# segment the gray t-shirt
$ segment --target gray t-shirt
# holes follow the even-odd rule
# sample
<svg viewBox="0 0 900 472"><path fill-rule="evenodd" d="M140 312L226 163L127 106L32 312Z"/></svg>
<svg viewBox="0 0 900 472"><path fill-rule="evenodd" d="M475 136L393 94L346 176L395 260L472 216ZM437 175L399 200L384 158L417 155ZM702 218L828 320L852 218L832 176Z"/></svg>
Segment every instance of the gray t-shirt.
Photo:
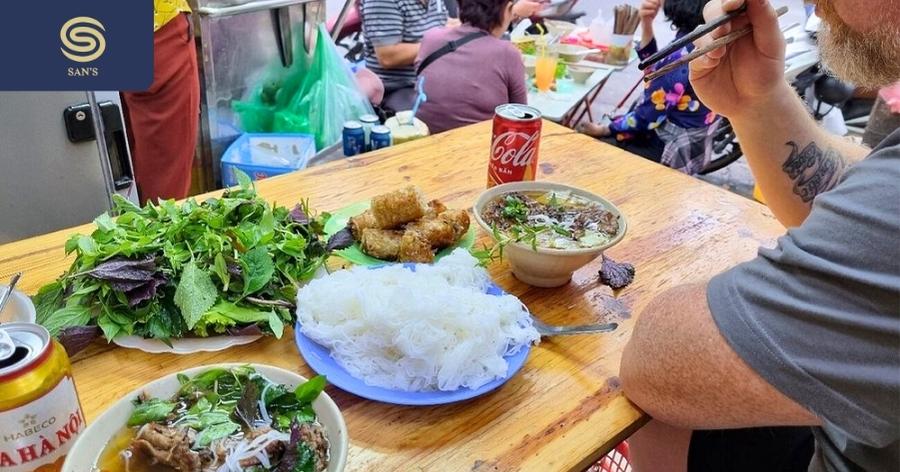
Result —
<svg viewBox="0 0 900 472"><path fill-rule="evenodd" d="M374 47L388 46L403 43L420 43L425 32L432 28L444 26L447 22L448 15L444 0L363 0L360 11L363 24L363 33L365 40L365 56L366 66L380 77L389 92L400 88L411 87L415 84L416 76L414 65L386 70L379 64Z"/></svg>
<svg viewBox="0 0 900 472"><path fill-rule="evenodd" d="M713 278L708 287L708 303L718 328L736 353L774 387L821 418L824 426L814 429L817 447L809 471L900 471L900 267L900 129L887 138L869 157L850 168L837 188L816 197L812 211L802 226L790 229L774 249L760 249L758 257Z"/></svg>

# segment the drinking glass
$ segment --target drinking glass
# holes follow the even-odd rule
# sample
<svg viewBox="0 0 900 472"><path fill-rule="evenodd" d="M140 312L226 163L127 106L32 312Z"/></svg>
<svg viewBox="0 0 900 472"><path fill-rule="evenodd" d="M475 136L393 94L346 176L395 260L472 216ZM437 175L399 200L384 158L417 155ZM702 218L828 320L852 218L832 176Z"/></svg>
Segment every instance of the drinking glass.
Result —
<svg viewBox="0 0 900 472"><path fill-rule="evenodd" d="M549 54L544 54L537 57L535 65L535 72L536 86L540 92L545 92L549 91L554 81L558 59L554 56Z"/></svg>

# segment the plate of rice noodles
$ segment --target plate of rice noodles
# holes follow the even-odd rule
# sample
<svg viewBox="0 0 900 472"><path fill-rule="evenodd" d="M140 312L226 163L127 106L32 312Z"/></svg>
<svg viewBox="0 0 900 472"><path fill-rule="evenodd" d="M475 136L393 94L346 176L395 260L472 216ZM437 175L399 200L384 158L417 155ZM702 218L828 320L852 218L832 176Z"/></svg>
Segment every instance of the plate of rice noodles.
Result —
<svg viewBox="0 0 900 472"><path fill-rule="evenodd" d="M440 200L435 199L428 201L418 187L409 186L404 188L376 196L369 200L354 203L334 212L324 227L325 234L329 237L343 230L350 232L354 241L350 247L337 251L337 255L357 265L380 266L390 262L430 263L443 257L460 247L471 248L475 240L475 229L466 210L448 209Z"/></svg>
<svg viewBox="0 0 900 472"><path fill-rule="evenodd" d="M533 326L531 315L519 299L506 293L491 281L486 271L466 249L457 249L438 262L431 264L393 264L375 268L358 266L313 281L298 292L295 337L300 353L314 371L327 377L330 383L346 391L367 399L399 405L439 405L470 399L498 389L523 367L532 345L539 342L540 336Z"/></svg>

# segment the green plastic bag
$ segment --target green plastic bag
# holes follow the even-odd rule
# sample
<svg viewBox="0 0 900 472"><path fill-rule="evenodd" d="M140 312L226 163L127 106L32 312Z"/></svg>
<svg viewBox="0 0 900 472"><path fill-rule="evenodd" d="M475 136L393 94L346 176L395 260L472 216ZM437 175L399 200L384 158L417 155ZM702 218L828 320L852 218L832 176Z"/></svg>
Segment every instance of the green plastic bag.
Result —
<svg viewBox="0 0 900 472"><path fill-rule="evenodd" d="M278 111L287 107L300 90L300 88L308 74L309 62L305 46L303 24L293 26L293 42L294 60L290 67L283 67L280 57L267 67L261 78L242 101L234 101L231 106L238 118L240 128L245 132L264 133L275 131L275 116Z"/></svg>
<svg viewBox="0 0 900 472"><path fill-rule="evenodd" d="M315 49L308 73L290 105L284 110L278 110L275 114L273 127L277 132L304 132L314 134L316 141L317 149L321 150L341 140L344 121L359 119L362 115L375 113L367 98L360 90L344 60L337 50L324 24L319 24Z"/></svg>

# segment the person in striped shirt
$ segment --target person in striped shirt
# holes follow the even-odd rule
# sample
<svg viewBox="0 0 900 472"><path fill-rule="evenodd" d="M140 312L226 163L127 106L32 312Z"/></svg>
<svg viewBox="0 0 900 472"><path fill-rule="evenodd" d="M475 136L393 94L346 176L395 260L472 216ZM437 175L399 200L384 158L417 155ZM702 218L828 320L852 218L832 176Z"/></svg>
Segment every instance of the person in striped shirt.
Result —
<svg viewBox="0 0 900 472"><path fill-rule="evenodd" d="M448 15L444 0L362 0L361 13L365 43L365 55L366 67L379 76L385 86L385 96L382 106L395 111L400 111L410 109L415 98L414 85L416 77L414 64L422 37L426 31L432 28L444 26L448 23Z"/></svg>
<svg viewBox="0 0 900 472"><path fill-rule="evenodd" d="M385 90L384 99L381 104L384 108L395 111L410 110L415 99L414 84L417 76L414 65L424 33L433 28L444 26L459 26L459 20L449 18L446 0L361 0L360 12L363 24L363 34L365 38L365 55L366 67L375 73L383 81ZM520 17L528 17L543 7L542 1L523 0L514 3L514 14Z"/></svg>

